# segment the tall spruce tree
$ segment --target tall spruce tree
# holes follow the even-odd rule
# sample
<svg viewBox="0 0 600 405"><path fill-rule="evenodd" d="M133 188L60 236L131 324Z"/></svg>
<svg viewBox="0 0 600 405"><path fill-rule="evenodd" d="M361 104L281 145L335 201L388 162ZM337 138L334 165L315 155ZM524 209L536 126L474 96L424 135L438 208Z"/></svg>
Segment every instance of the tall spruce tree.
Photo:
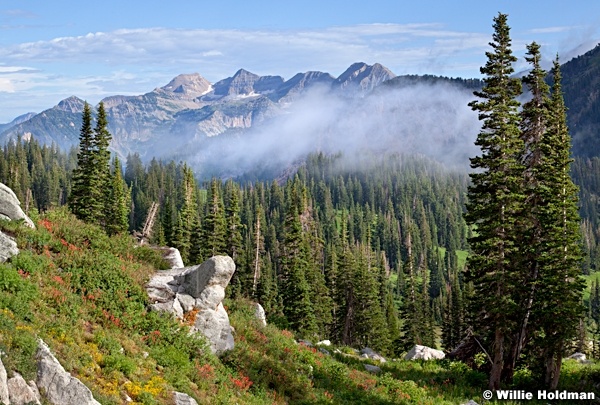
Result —
<svg viewBox="0 0 600 405"><path fill-rule="evenodd" d="M105 226L106 232L110 235L126 232L128 228L128 222L130 202L130 196L129 189L123 179L122 174L122 170L120 162L116 155L113 162L113 167L109 187L108 197L105 208Z"/></svg>
<svg viewBox="0 0 600 405"><path fill-rule="evenodd" d="M542 151L544 158L541 175L545 185L539 189L545 202L538 219L542 225L544 238L542 245L543 249L540 260L542 270L539 277L539 299L533 310L539 325L536 344L542 350L538 358L542 361L543 384L550 389L555 389L558 383L562 359L567 347L567 341L576 336L579 322L583 315L582 294L585 284L580 276L581 272L582 251L580 243L580 219L578 209L578 190L570 176L570 167L572 160L570 154L571 145L569 133L566 123L566 110L562 93L560 66L556 58L552 71L553 81L547 129L542 140Z"/></svg>
<svg viewBox="0 0 600 405"><path fill-rule="evenodd" d="M472 252L468 259L468 279L473 282L475 293L471 305L476 330L490 350L493 362L490 373L489 386L492 390L500 387L501 375L510 345L508 340L515 327L515 315L517 311L514 298L518 290L513 282L519 271L511 263L512 258L518 253L519 239L516 214L520 212L524 197L522 178L523 166L521 159L523 143L519 135L519 103L516 99L521 93L521 82L511 76L514 71L512 64L516 61L511 49L510 29L507 23L507 15L500 13L494 19L494 29L493 40L490 44L492 51L486 53L488 61L480 70L485 77L483 90L473 93L482 100L469 103L484 123L475 143L481 148L481 156L471 158L471 167L475 170L470 175L472 184L468 189L467 212L464 217L469 225L477 229L477 233L469 239Z"/></svg>
<svg viewBox="0 0 600 405"><path fill-rule="evenodd" d="M79 151L77 155L77 166L73 173L73 184L69 201L69 207L76 217L87 222L95 222L99 221L103 214L104 204L102 184L99 174L99 169L96 150L95 134L92 128L92 117L91 108L86 101L82 115L82 124L80 132L79 145Z"/></svg>
<svg viewBox="0 0 600 405"><path fill-rule="evenodd" d="M100 187L100 192L98 197L102 206L102 212L98 219L105 229L108 220L105 216L111 203L110 198L111 183L110 164L110 152L108 149L112 136L108 130L108 123L104 103L100 102L97 109L96 125L94 129L93 143L94 153L94 159L96 167L98 187Z"/></svg>

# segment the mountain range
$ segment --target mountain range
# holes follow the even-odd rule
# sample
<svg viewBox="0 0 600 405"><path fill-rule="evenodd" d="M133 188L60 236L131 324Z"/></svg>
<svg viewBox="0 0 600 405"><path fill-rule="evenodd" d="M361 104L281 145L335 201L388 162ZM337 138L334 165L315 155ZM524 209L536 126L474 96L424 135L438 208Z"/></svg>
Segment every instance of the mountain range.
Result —
<svg viewBox="0 0 600 405"><path fill-rule="evenodd" d="M320 86L352 96L365 94L383 82L396 76L380 64L355 63L336 79L328 73L316 72L299 73L287 81L280 76L262 76L240 69L232 76L212 84L197 73L179 75L164 86L139 96L111 96L103 99L109 121L109 129L113 135L112 149L123 155L134 152L144 155L151 151L161 150L156 145L157 141L190 141L222 134L231 130L244 130L282 113L287 106L311 88ZM27 139L33 137L43 144L54 143L64 149L77 144L84 101L76 96L70 96L53 107L38 114L30 113L0 127L0 143L21 136Z"/></svg>
<svg viewBox="0 0 600 405"><path fill-rule="evenodd" d="M472 152L472 142L478 130L476 116L465 105L473 98L472 91L481 87L481 80L409 75L397 76L381 64L354 63L336 79L328 73L313 71L298 74L287 80L280 76L260 76L241 68L232 76L212 84L199 74L181 74L165 85L142 95L132 96L115 95L103 99L113 137L111 149L123 157L136 152L145 160L151 157L185 159L202 166L222 160L228 151L235 150L256 154L258 161L288 154L289 149L298 148L302 153L317 150L335 151L337 144L353 144L352 152L360 152L361 148L379 145L381 150L415 151L445 158L456 155L464 163ZM568 117L576 155L597 155L600 151L600 139L596 135L600 127L600 102L597 89L600 79L600 46L564 64L562 70L566 104L569 109ZM0 125L0 144L20 136L25 139L34 138L45 145L53 143L62 148L70 148L78 143L84 101L75 95L38 114L31 113L18 117L10 123ZM233 154L238 161L248 160L243 154ZM288 155L288 163L299 157L297 153Z"/></svg>

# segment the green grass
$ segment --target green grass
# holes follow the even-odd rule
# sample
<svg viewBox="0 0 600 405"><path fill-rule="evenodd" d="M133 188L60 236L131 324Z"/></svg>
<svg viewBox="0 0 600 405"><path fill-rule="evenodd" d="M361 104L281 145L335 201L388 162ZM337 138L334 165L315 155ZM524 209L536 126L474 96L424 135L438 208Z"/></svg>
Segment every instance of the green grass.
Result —
<svg viewBox="0 0 600 405"><path fill-rule="evenodd" d="M293 333L269 325L263 329L254 318L254 305L246 300L225 301L235 331L236 348L219 359L207 350L203 339L188 334L187 326L169 317L146 311L147 300L143 287L149 276L164 264L155 252L146 247L136 247L129 236L106 237L98 228L81 223L63 209L50 212L37 221L37 231L0 221L0 228L16 236L21 252L9 263L0 264L0 349L7 354L2 359L7 369L21 373L27 380L35 378L35 353L38 336L46 341L66 369L85 383L102 404L123 404L127 395L134 400L132 404L172 404L171 391L176 390L188 393L200 403L219 404L457 404L473 399L481 404L487 377L459 362L441 361L426 362L392 361L379 365L383 372L379 375L370 374L364 369L365 360L355 356L350 348L341 348L342 355L329 346L330 356L295 343ZM585 390L600 382L600 366L586 366L566 360L561 377L561 389ZM527 373L519 374L519 384L528 384ZM503 401L497 403L508 404L517 402Z"/></svg>

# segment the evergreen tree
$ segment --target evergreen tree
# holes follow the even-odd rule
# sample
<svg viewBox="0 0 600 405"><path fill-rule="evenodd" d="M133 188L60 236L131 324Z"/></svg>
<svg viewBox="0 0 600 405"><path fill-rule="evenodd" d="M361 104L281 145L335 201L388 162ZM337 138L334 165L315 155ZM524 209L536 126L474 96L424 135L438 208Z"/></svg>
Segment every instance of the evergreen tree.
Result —
<svg viewBox="0 0 600 405"><path fill-rule="evenodd" d="M100 189L99 199L102 206L102 212L97 219L105 228L108 221L105 215L109 209L110 201L111 184L110 165L110 152L108 148L112 136L107 128L108 122L103 102L100 102L97 109L96 125L94 129L94 134L92 143L94 151L94 160L96 167L97 182Z"/></svg>
<svg viewBox="0 0 600 405"><path fill-rule="evenodd" d="M317 332L317 324L310 296L310 287L306 279L306 274L308 265L306 247L303 241L303 234L299 211L299 197L295 187L290 187L291 191L288 194L288 206L285 219L283 248L281 260L280 283L281 287L280 292L284 303L283 311L291 327L305 337L314 337Z"/></svg>
<svg viewBox="0 0 600 405"><path fill-rule="evenodd" d="M215 178L213 178L210 184L210 189L208 194L207 211L203 221L202 250L203 259L207 259L211 256L225 254L227 253L227 244L226 240L227 228L224 205L220 190L220 181Z"/></svg>
<svg viewBox="0 0 600 405"><path fill-rule="evenodd" d="M82 126L80 131L79 146L79 151L77 155L77 167L73 173L73 184L69 202L69 209L80 219L87 222L97 222L102 217L104 206L102 183L99 174L99 168L97 158L95 136L92 125L91 107L85 102L82 117Z"/></svg>
<svg viewBox="0 0 600 405"><path fill-rule="evenodd" d="M567 348L567 341L575 337L578 324L583 317L582 294L585 284L580 276L582 253L580 242L580 219L578 211L578 190L570 176L570 167L572 160L570 155L571 143L566 121L566 110L562 94L560 66L556 59L552 70L553 82L549 113L548 128L542 140L542 152L544 156L544 164L541 170L545 187L540 188L541 197L546 201L538 219L542 225L543 240L539 281L539 299L533 310L541 330L535 344L543 350L539 358L543 364L543 384L550 389L555 389L558 383L562 359Z"/></svg>
<svg viewBox="0 0 600 405"><path fill-rule="evenodd" d="M129 190L122 176L122 170L120 162L116 155L113 161L113 167L109 187L108 198L106 202L105 215L105 226L106 232L110 235L126 232L128 228L129 206L130 208L129 194Z"/></svg>
<svg viewBox="0 0 600 405"><path fill-rule="evenodd" d="M516 214L520 212L524 196L522 180L523 167L520 159L523 147L519 129L519 103L515 98L521 94L520 80L510 77L514 71L512 65L517 60L512 54L507 15L499 13L494 19L494 29L493 40L490 44L493 50L486 53L488 60L481 72L485 77L483 90L473 93L482 100L469 103L472 109L479 112L479 119L483 121L482 129L475 142L481 149L482 155L471 159L471 167L476 170L470 174L472 184L468 189L468 198L466 218L468 224L477 229L477 233L469 240L472 252L468 259L468 275L474 286L475 291L472 309L476 332L482 336L493 361L489 381L489 389L499 389L501 375L510 346L509 335L515 328L515 314L517 310L514 299L518 289L513 282L518 271L511 263L512 258L518 253L519 239Z"/></svg>

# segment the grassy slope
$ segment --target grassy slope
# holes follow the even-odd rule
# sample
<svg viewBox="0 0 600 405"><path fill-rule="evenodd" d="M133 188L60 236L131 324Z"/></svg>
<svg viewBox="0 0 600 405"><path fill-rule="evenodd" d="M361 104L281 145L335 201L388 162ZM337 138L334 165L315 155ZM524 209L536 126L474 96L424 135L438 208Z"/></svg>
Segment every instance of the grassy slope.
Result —
<svg viewBox="0 0 600 405"><path fill-rule="evenodd" d="M34 231L3 222L0 227L17 237L22 252L8 264L0 264L0 349L7 354L2 359L7 369L20 372L27 380L36 378L34 355L37 337L44 338L65 368L89 386L98 400L104 404L122 404L129 396L136 404L172 404L171 391L176 390L186 392L204 404L458 404L471 398L481 403L481 393L485 384L485 376L457 362L422 362L392 361L382 365L383 373L377 376L364 372L364 361L355 356L350 348L342 348L342 353L326 355L314 349L295 344L292 333L269 326L262 328L255 322L252 303L241 300L226 302L236 334L236 348L219 360L207 351L202 340L188 335L187 326L167 317L146 312L147 299L142 285L162 262L150 249L135 247L128 236L108 238L96 228L82 224L63 210L58 210L37 221L38 229ZM567 363L564 383L573 386L587 377L581 366ZM528 383L524 375L520 384Z"/></svg>

